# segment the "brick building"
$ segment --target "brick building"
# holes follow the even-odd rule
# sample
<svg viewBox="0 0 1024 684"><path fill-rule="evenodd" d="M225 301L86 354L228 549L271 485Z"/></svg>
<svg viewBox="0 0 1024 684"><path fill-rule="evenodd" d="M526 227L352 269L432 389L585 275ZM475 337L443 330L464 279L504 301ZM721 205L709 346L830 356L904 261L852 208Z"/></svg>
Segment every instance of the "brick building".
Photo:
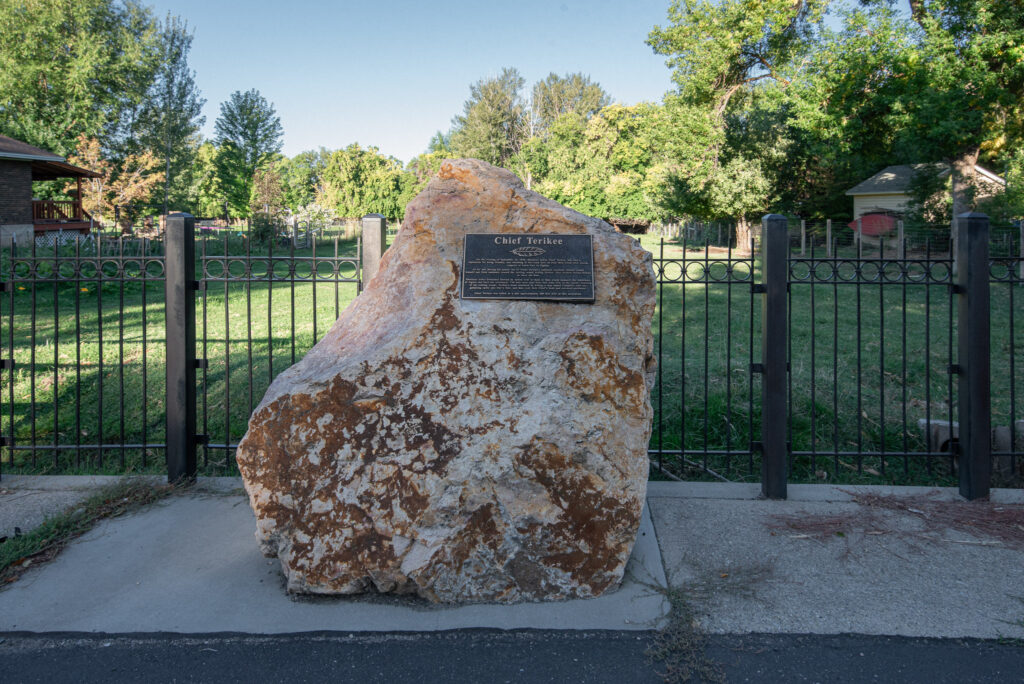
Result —
<svg viewBox="0 0 1024 684"><path fill-rule="evenodd" d="M0 244L8 245L14 237L19 245L29 245L33 234L53 230L89 232L93 219L81 206L81 179L101 176L97 173L67 163L63 157L0 134ZM45 201L32 199L32 181L54 180L63 178L75 178L79 182L75 199L68 201Z"/></svg>

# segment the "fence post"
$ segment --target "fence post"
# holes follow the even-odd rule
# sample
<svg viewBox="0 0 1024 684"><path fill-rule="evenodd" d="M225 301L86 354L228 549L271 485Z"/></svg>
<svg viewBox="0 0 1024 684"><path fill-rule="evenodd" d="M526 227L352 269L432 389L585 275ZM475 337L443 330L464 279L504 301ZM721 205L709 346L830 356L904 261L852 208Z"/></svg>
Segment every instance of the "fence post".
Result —
<svg viewBox="0 0 1024 684"><path fill-rule="evenodd" d="M991 481L990 349L989 220L987 215L979 213L966 213L959 216L957 222L957 243L959 270L957 275L958 323L958 346L959 460L960 494L968 500L988 497Z"/></svg>
<svg viewBox="0 0 1024 684"><path fill-rule="evenodd" d="M904 224L902 220L897 220L898 236L898 245L897 256L899 260L905 259L905 243Z"/></svg>
<svg viewBox="0 0 1024 684"><path fill-rule="evenodd" d="M832 220L827 218L826 223L826 257L831 259L832 255Z"/></svg>
<svg viewBox="0 0 1024 684"><path fill-rule="evenodd" d="M195 264L194 217L186 213L169 214L167 221L165 265L166 351L166 454L169 483L194 481L197 469L196 448L196 395Z"/></svg>
<svg viewBox="0 0 1024 684"><path fill-rule="evenodd" d="M806 252L806 219L801 219L800 227L801 227L800 249L800 253L801 257L805 256Z"/></svg>
<svg viewBox="0 0 1024 684"><path fill-rule="evenodd" d="M361 280L364 285L370 281L377 273L380 261L387 247L386 224L386 218L380 214L370 214L363 217L361 221L362 239L362 273Z"/></svg>
<svg viewBox="0 0 1024 684"><path fill-rule="evenodd" d="M770 214L762 218L762 269L763 273L762 322L762 400L761 413L762 493L765 498L785 499L787 494L787 342L788 224L785 216Z"/></svg>

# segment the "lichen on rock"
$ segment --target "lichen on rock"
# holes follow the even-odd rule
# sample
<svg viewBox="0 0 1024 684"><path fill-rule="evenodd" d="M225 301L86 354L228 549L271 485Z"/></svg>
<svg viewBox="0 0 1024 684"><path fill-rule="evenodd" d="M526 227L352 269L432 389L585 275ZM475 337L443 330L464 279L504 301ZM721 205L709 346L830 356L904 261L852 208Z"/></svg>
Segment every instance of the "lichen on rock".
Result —
<svg viewBox="0 0 1024 684"><path fill-rule="evenodd" d="M383 259L378 273L307 356L276 378L253 415L237 456L264 553L281 561L290 591L333 595L373 591L416 594L436 602L515 601L594 597L618 586L637 534L646 488L654 361L651 328L656 293L651 258L631 237L526 189L513 174L476 160L446 161L425 190L408 205L404 224ZM463 300L458 296L465 233L591 234L594 254L595 300L592 304L504 300Z"/></svg>

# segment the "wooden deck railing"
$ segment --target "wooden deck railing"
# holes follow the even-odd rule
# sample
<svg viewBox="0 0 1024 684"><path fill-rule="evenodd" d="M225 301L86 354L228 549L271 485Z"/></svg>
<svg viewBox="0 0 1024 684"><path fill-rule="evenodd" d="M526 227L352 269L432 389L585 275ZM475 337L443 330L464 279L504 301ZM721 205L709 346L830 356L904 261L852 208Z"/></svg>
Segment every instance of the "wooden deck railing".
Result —
<svg viewBox="0 0 1024 684"><path fill-rule="evenodd" d="M32 200L33 222L38 223L52 222L56 223L67 222L88 222L91 218L87 211L83 209L81 201L74 200L70 201L60 201Z"/></svg>

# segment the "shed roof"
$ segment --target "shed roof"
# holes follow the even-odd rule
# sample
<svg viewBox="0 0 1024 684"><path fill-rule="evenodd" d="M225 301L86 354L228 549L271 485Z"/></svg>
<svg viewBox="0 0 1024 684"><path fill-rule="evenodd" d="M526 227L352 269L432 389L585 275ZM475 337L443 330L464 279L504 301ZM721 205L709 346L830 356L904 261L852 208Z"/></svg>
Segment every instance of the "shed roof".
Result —
<svg viewBox="0 0 1024 684"><path fill-rule="evenodd" d="M849 190L845 194L851 196L881 194L906 194L909 190L912 179L917 174L931 172L941 177L949 174L950 168L947 163L936 162L889 166ZM1005 180L993 173L975 164L975 171L993 182L1005 185Z"/></svg>

